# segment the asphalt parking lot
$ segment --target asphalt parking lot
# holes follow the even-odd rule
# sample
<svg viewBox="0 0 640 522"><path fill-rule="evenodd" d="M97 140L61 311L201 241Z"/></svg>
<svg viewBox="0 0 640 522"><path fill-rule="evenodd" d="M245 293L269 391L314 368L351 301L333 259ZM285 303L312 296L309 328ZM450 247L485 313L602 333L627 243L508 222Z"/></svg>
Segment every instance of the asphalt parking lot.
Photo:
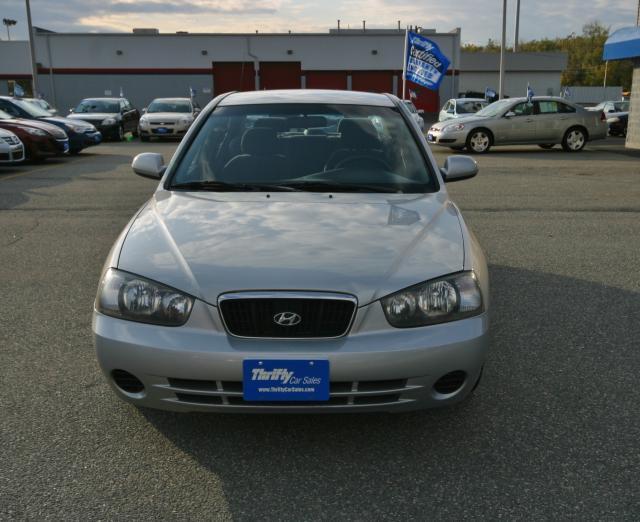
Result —
<svg viewBox="0 0 640 522"><path fill-rule="evenodd" d="M91 309L102 264L118 233L153 190L156 182L135 176L128 167L134 155L144 150L162 151L168 160L176 144L138 143L103 144L72 158L51 161L43 165L0 168L0 378L0 519L279 520L531 519L630 520L640 519L640 386L640 152L624 151L621 139L607 139L576 155L527 147L505 147L478 158L482 170L476 179L450 185L450 191L485 248L492 275L492 346L482 384L470 401L451 409L397 415L300 416L227 416L140 411L116 399L100 374L91 343ZM435 151L442 165L448 150Z"/></svg>

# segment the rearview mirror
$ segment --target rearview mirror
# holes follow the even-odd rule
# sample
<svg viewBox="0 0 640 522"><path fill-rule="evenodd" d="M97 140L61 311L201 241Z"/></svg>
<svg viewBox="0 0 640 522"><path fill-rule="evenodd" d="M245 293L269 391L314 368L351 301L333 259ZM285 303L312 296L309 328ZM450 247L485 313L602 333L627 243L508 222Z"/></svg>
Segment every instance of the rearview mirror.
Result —
<svg viewBox="0 0 640 522"><path fill-rule="evenodd" d="M516 113L512 111L508 111L504 116L506 118L510 118L516 116Z"/></svg>
<svg viewBox="0 0 640 522"><path fill-rule="evenodd" d="M478 166L476 161L472 157L463 155L459 156L450 156L446 158L444 166L440 170L440 171L446 183L472 178L478 173Z"/></svg>
<svg viewBox="0 0 640 522"><path fill-rule="evenodd" d="M154 179L160 179L165 171L166 167L164 163L164 159L162 155L157 153L140 153L133 159L132 166L134 173L143 177Z"/></svg>

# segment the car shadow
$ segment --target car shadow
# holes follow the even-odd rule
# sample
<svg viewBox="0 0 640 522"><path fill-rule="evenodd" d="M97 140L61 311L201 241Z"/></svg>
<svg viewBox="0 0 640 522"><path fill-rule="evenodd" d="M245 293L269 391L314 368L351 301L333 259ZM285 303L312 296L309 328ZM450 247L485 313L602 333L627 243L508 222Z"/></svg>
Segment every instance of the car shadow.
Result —
<svg viewBox="0 0 640 522"><path fill-rule="evenodd" d="M614 504L622 515L637 487L629 474L631 461L637 462L637 405L640 399L637 377L640 359L637 341L640 337L640 294L588 281L494 264L490 269L492 281L492 341L483 381L471 399L457 407L402 414L288 415L252 415L180 414L143 409L139 413L157 430L221 482L233 519L406 519L496 517L516 518L603 517ZM615 493L613 499L602 494L603 483Z"/></svg>

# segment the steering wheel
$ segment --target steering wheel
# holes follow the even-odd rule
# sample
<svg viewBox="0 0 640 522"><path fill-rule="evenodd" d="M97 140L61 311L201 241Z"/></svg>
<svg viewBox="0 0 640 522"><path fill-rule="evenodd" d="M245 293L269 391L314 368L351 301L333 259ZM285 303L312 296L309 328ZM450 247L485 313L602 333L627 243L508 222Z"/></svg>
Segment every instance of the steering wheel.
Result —
<svg viewBox="0 0 640 522"><path fill-rule="evenodd" d="M333 167L333 169L345 168L346 165L357 162L360 162L365 164L370 163L376 164L379 168L381 166L387 171L391 171L390 167L383 158L374 157L370 155L362 154L358 155L349 156L337 162Z"/></svg>

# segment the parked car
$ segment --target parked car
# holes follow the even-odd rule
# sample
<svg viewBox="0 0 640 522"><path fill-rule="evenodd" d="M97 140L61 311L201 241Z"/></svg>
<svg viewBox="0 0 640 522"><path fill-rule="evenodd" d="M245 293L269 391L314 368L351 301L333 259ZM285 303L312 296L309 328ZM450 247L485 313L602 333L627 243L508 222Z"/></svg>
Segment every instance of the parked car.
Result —
<svg viewBox="0 0 640 522"><path fill-rule="evenodd" d="M44 110L52 116L56 116L58 113L57 109L49 104L45 99L41 98L20 98L29 103L31 103L39 107Z"/></svg>
<svg viewBox="0 0 640 522"><path fill-rule="evenodd" d="M607 115L611 113L619 113L624 112L628 113L630 108L630 101L626 100L620 101L605 101L595 106L591 107L587 107L587 110L592 111L599 112L603 112Z"/></svg>
<svg viewBox="0 0 640 522"><path fill-rule="evenodd" d="M140 137L141 141L147 141L152 137L164 138L168 137L172 138L181 137L186 133L201 109L197 103L189 98L157 98L152 101L146 109L143 109L144 115L140 118L138 133Z"/></svg>
<svg viewBox="0 0 640 522"><path fill-rule="evenodd" d="M50 115L44 110L39 107L20 98L0 96L0 110L1 110L16 118L36 120L54 125L62 129L68 138L69 142L69 153L76 154L88 147L99 144L102 140L101 135L94 126L87 123Z"/></svg>
<svg viewBox="0 0 640 522"><path fill-rule="evenodd" d="M607 122L609 130L609 134L613 136L619 136L626 137L627 133L628 119L628 112L621 112L607 116Z"/></svg>
<svg viewBox="0 0 640 522"><path fill-rule="evenodd" d="M404 100L403 103L404 103L421 130L424 131L425 124L423 116L424 112L423 110L418 110L415 106L412 101L408 100Z"/></svg>
<svg viewBox="0 0 640 522"><path fill-rule="evenodd" d="M479 98L459 98L457 99L451 99L447 101L440 112L438 121L445 121L451 119L469 116L478 112L488 105L488 103L485 99Z"/></svg>
<svg viewBox="0 0 640 522"><path fill-rule="evenodd" d="M560 143L565 151L576 152L582 150L588 141L606 138L607 126L604 114L591 112L562 98L554 97L535 97L530 101L525 98L514 98L500 100L489 105L474 115L464 118L437 123L429 129L427 139L429 143L446 146L456 150L467 148L470 152L485 153L494 145L529 144L538 144L543 148L551 148L556 144Z"/></svg>
<svg viewBox="0 0 640 522"><path fill-rule="evenodd" d="M33 161L41 161L49 157L64 155L69 152L69 139L65 132L60 128L47 122L35 119L20 119L14 118L5 112L0 110L0 128L11 132L18 136L24 146L26 159Z"/></svg>
<svg viewBox="0 0 640 522"><path fill-rule="evenodd" d="M0 165L11 164L21 162L25 159L25 153L23 144L19 138L13 133L0 127Z"/></svg>
<svg viewBox="0 0 640 522"><path fill-rule="evenodd" d="M464 155L449 158L441 170L398 97L349 91L278 90L232 93L215 98L204 110L199 127L185 137L168 169L159 153L138 154L131 165L138 175L162 180L151 199L126 227L107 258L95 304L93 328L98 360L106 377L118 396L137 405L179 411L277 412L399 411L454 404L468 396L479 381L488 345L489 287L486 262L479 245L447 193L445 183L475 176L477 163ZM333 120L339 120L337 133L332 130Z"/></svg>
<svg viewBox="0 0 640 522"><path fill-rule="evenodd" d="M123 140L127 132L137 135L140 116L139 111L133 107L126 98L88 98L83 100L73 109L68 117L75 121L81 120L92 124L107 138L119 141Z"/></svg>

